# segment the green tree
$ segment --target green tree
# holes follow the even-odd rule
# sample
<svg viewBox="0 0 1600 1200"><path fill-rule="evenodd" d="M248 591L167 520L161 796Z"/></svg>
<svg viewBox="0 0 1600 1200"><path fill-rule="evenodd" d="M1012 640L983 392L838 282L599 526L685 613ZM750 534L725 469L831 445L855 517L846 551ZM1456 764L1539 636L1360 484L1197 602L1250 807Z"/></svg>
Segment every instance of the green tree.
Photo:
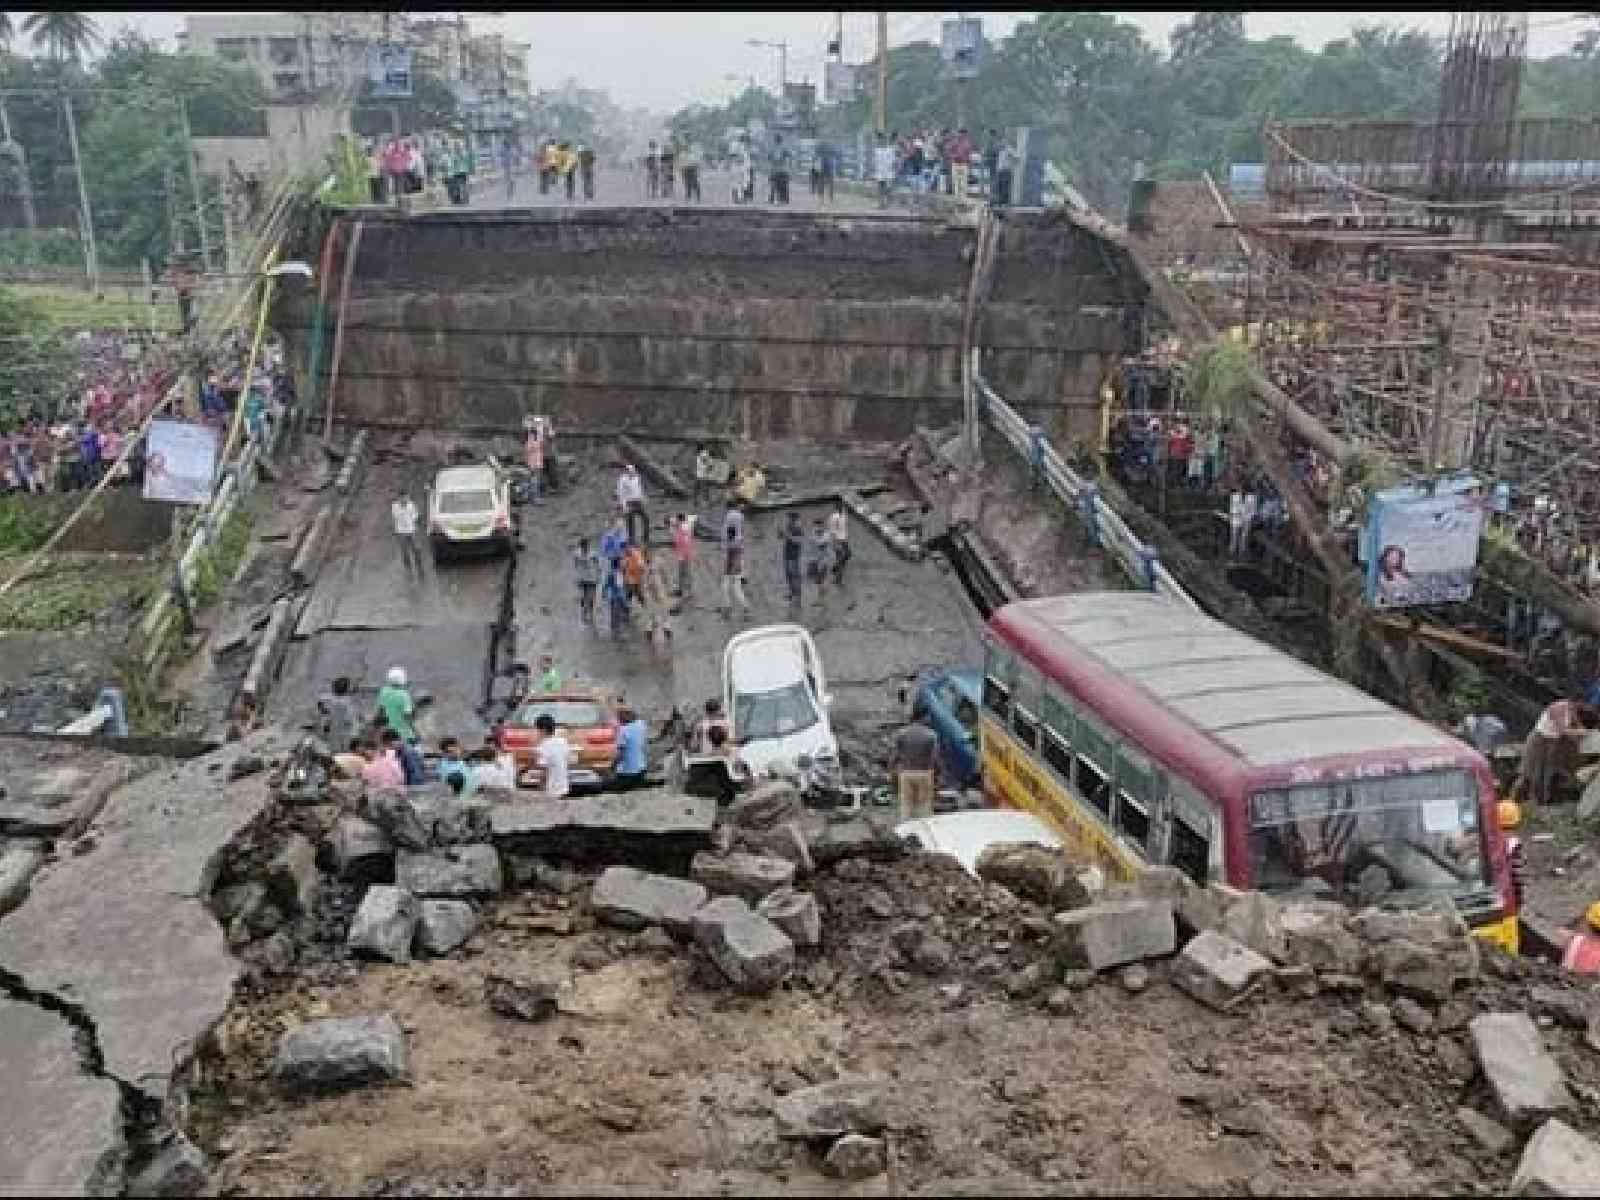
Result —
<svg viewBox="0 0 1600 1200"><path fill-rule="evenodd" d="M1176 27L1169 37L1172 64L1177 65L1198 56L1210 55L1235 48L1245 41L1244 10L1203 10L1196 12L1191 20Z"/></svg>
<svg viewBox="0 0 1600 1200"><path fill-rule="evenodd" d="M45 50L52 61L59 65L79 63L87 52L93 49L101 40L98 24L87 13L58 10L31 13L23 22L22 29L31 36L35 48Z"/></svg>
<svg viewBox="0 0 1600 1200"><path fill-rule="evenodd" d="M35 410L48 416L55 414L71 372L70 347L62 336L51 331L47 318L36 306L8 288L0 287L0 366L0 427L8 426Z"/></svg>

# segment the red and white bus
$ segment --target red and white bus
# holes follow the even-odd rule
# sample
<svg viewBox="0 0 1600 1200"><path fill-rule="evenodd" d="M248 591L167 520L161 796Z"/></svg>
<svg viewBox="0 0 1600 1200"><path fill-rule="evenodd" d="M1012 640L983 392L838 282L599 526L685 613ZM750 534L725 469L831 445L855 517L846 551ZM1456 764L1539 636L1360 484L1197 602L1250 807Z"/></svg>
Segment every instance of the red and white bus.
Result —
<svg viewBox="0 0 1600 1200"><path fill-rule="evenodd" d="M1494 817L1495 785L1488 765L1474 749L1454 737L1221 622L1144 592L1103 592L1013 602L995 611L986 630L981 735L985 790L991 802L1030 810L1056 828L1080 860L1099 863L1111 878L1130 878L1146 863L1173 863L1198 881L1350 902L1406 905L1447 896L1477 934L1516 951L1518 924L1504 845Z"/></svg>

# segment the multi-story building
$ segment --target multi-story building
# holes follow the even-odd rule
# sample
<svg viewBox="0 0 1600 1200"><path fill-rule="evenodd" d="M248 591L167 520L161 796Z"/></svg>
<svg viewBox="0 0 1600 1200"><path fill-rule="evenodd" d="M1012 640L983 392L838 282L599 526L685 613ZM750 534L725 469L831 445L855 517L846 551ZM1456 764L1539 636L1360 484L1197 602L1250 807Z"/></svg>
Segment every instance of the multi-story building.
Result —
<svg viewBox="0 0 1600 1200"><path fill-rule="evenodd" d="M327 13L280 13L192 14L186 17L186 30L178 36L181 47L193 52L215 56L255 68L270 99L286 100L329 89L349 88L366 70L367 46L388 36L403 37L400 20L383 13L336 11Z"/></svg>
<svg viewBox="0 0 1600 1200"><path fill-rule="evenodd" d="M413 51L413 66L416 73L427 73L449 84L455 85L470 78L470 44L473 40L464 16L453 18L427 18L410 21L407 33Z"/></svg>

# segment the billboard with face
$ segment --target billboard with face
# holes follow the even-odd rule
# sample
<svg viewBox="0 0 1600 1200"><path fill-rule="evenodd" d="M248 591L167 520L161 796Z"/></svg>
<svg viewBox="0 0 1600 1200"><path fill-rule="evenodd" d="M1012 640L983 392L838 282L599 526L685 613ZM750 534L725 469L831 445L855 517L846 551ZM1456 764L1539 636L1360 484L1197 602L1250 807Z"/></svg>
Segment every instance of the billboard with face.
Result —
<svg viewBox="0 0 1600 1200"><path fill-rule="evenodd" d="M1472 594L1486 504L1480 488L1474 487L1442 495L1421 495L1410 489L1374 496L1368 521L1367 602L1374 608L1381 609L1466 601Z"/></svg>

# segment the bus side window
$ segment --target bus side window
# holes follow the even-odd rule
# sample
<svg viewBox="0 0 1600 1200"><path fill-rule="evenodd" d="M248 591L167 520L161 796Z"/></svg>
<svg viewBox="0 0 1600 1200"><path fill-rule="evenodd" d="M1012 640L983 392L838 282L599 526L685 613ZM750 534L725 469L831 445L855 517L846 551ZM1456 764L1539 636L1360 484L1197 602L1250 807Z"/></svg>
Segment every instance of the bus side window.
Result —
<svg viewBox="0 0 1600 1200"><path fill-rule="evenodd" d="M1209 804L1195 789L1179 776L1173 776L1169 792L1169 822L1166 861L1182 870L1199 884L1205 884L1211 876L1213 855L1212 834L1215 827Z"/></svg>
<svg viewBox="0 0 1600 1200"><path fill-rule="evenodd" d="M990 643L986 645L986 660L982 699L983 707L991 712L1003 723L1008 719L1011 705L1012 683L1015 668L1007 651Z"/></svg>
<svg viewBox="0 0 1600 1200"><path fill-rule="evenodd" d="M1017 663L1012 708L1012 728L1018 739L1031 751L1037 753L1039 749L1039 721L1036 715L1039 709L1041 680L1037 672L1024 663Z"/></svg>
<svg viewBox="0 0 1600 1200"><path fill-rule="evenodd" d="M1152 825L1151 815L1157 799L1156 776L1150 764L1140 755L1120 745L1117 750L1116 780L1117 798L1114 827L1142 849L1148 847Z"/></svg>
<svg viewBox="0 0 1600 1200"><path fill-rule="evenodd" d="M1114 751L1112 742L1085 714L1080 718L1074 750L1074 786L1079 794L1108 821L1111 814L1112 789L1112 774L1114 767Z"/></svg>

